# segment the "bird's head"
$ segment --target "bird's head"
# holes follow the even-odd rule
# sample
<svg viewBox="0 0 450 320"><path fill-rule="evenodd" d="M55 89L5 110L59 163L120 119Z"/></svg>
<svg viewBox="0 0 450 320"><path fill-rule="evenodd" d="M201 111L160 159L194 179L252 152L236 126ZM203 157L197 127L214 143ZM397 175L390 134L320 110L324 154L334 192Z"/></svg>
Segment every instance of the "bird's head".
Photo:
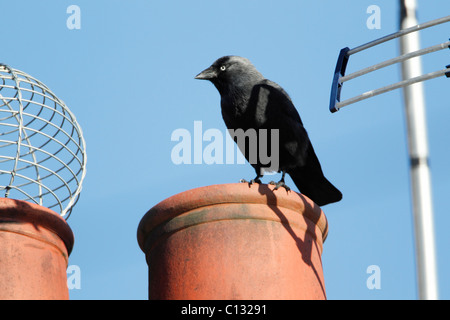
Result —
<svg viewBox="0 0 450 320"><path fill-rule="evenodd" d="M225 56L218 59L208 68L204 70L195 77L195 79L208 80L212 82L221 94L225 88L229 88L229 86L246 86L251 85L264 78L247 58L236 56Z"/></svg>

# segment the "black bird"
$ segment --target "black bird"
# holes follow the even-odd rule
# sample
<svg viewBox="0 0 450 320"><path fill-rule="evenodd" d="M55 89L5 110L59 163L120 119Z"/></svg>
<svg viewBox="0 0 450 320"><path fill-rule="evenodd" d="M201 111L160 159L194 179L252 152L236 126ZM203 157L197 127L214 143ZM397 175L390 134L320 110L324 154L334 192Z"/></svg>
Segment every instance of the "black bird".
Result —
<svg viewBox="0 0 450 320"><path fill-rule="evenodd" d="M307 196L320 206L339 201L343 198L341 192L326 179L322 171L321 166L299 115L292 101L286 92L277 84L265 78L253 65L248 59L237 56L225 56L215 61L211 66L200 73L195 78L211 81L218 90L221 96L221 108L223 118L228 129L241 129L245 130L252 129L279 129L279 158L277 171L282 173L282 178L278 183L270 182L276 185L276 189L283 187L289 190L284 181L285 173L289 174L301 193ZM268 166L259 161L251 163L258 175L250 183L256 182L261 184L260 180ZM248 147L246 145L245 157L249 161Z"/></svg>

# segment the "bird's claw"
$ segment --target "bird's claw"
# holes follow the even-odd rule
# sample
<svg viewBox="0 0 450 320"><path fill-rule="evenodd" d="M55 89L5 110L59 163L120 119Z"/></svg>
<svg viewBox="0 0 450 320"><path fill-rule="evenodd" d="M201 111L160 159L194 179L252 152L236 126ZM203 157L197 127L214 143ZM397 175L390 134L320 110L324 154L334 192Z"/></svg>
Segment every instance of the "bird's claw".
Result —
<svg viewBox="0 0 450 320"><path fill-rule="evenodd" d="M274 190L278 190L281 187L285 188L286 191L290 191L291 190L290 187L287 186L284 181L280 180L282 181L277 182L277 183L273 181L271 181L268 183L275 186Z"/></svg>
<svg viewBox="0 0 450 320"><path fill-rule="evenodd" d="M244 179L240 179L240 181L238 182L243 183L248 183L249 187L253 184L255 183L260 184L262 183L260 179L258 178L254 178L256 179L253 179L249 181L248 181Z"/></svg>

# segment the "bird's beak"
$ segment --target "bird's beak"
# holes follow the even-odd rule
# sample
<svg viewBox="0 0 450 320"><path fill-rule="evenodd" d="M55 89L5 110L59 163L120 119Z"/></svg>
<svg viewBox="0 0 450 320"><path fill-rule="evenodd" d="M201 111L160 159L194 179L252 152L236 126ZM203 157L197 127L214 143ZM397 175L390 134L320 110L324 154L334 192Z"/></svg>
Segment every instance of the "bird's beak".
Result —
<svg viewBox="0 0 450 320"><path fill-rule="evenodd" d="M209 67L200 73L194 78L196 79L207 80L211 80L215 78L217 75L217 74L213 67Z"/></svg>

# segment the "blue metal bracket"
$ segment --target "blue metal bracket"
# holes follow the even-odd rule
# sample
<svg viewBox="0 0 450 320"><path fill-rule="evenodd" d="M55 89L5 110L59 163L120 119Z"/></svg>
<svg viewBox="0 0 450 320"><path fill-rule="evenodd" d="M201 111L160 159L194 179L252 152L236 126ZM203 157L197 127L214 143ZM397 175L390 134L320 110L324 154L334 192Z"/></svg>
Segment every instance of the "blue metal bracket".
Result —
<svg viewBox="0 0 450 320"><path fill-rule="evenodd" d="M333 113L339 110L336 106L337 103L340 102L340 97L343 84L344 83L340 83L340 77L344 76L348 62L349 58L348 52L351 49L347 47L342 49L341 49L336 66L334 75L333 80L330 99L330 103L329 110Z"/></svg>

